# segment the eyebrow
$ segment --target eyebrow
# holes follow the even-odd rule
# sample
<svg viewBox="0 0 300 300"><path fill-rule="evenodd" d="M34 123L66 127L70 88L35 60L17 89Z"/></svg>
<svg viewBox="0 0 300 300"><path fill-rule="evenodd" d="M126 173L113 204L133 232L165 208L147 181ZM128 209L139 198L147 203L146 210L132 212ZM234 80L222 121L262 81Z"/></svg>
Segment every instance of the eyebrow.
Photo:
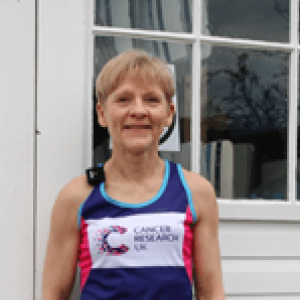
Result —
<svg viewBox="0 0 300 300"><path fill-rule="evenodd" d="M160 97L164 94L162 94L154 92L148 92L144 95L147 96L155 96Z"/></svg>
<svg viewBox="0 0 300 300"><path fill-rule="evenodd" d="M162 97L163 95L163 94L152 91L148 91L150 92L146 92L143 96L147 96L145 97L151 96ZM124 90L122 91L117 93L115 96L116 97L127 95L134 95L132 94L134 93L129 90Z"/></svg>
<svg viewBox="0 0 300 300"><path fill-rule="evenodd" d="M117 96L120 95L127 94L131 94L129 95L134 94L129 90L123 90L121 91L116 94Z"/></svg>

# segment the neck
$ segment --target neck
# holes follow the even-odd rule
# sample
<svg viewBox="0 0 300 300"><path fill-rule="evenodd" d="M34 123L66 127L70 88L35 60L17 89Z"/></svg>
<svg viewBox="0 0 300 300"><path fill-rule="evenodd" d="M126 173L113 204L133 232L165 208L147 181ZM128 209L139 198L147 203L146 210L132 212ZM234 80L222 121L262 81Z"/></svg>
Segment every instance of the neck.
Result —
<svg viewBox="0 0 300 300"><path fill-rule="evenodd" d="M105 165L105 171L108 177L113 178L114 181L118 181L120 180L130 182L141 182L146 180L160 175L164 176L164 161L159 157L157 151L156 153L146 152L128 152L122 153L119 151L113 151L112 156Z"/></svg>

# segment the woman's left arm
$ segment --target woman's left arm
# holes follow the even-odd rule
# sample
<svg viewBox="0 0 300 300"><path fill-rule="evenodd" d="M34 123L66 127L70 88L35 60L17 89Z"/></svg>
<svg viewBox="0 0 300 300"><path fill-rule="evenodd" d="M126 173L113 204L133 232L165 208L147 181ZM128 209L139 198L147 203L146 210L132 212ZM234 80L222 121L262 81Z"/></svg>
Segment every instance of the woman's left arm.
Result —
<svg viewBox="0 0 300 300"><path fill-rule="evenodd" d="M194 274L195 285L197 300L225 300L225 295L222 277L218 236L218 206L215 191L211 183L203 177L196 173L192 172L188 172L186 178L191 190L194 204L197 216L197 221L194 228L193 248Z"/></svg>

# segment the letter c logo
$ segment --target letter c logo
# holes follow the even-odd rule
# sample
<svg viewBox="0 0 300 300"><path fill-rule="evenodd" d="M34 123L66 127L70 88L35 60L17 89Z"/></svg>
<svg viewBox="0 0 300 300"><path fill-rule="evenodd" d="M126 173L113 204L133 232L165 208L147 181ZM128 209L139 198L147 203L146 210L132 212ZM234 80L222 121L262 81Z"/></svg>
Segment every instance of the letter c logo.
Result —
<svg viewBox="0 0 300 300"><path fill-rule="evenodd" d="M128 231L127 228L126 228L119 226L110 226L109 228L105 228L101 230L97 231L100 233L99 241L100 239L100 250L102 253L106 253L108 255L120 255L124 254L129 251L130 248L127 245L123 244L118 247L114 247L110 246L107 240L109 235L114 232L117 233L124 234Z"/></svg>

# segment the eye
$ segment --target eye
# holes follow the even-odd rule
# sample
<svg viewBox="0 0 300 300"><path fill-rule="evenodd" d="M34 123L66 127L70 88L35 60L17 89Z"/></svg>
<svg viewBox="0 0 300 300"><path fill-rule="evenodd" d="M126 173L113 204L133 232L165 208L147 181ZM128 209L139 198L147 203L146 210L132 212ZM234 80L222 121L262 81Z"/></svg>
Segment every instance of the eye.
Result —
<svg viewBox="0 0 300 300"><path fill-rule="evenodd" d="M156 103L160 102L160 99L157 97L151 97L147 98L147 101L151 103Z"/></svg>
<svg viewBox="0 0 300 300"><path fill-rule="evenodd" d="M117 102L121 103L125 103L129 101L129 98L127 97L119 97L117 100Z"/></svg>

